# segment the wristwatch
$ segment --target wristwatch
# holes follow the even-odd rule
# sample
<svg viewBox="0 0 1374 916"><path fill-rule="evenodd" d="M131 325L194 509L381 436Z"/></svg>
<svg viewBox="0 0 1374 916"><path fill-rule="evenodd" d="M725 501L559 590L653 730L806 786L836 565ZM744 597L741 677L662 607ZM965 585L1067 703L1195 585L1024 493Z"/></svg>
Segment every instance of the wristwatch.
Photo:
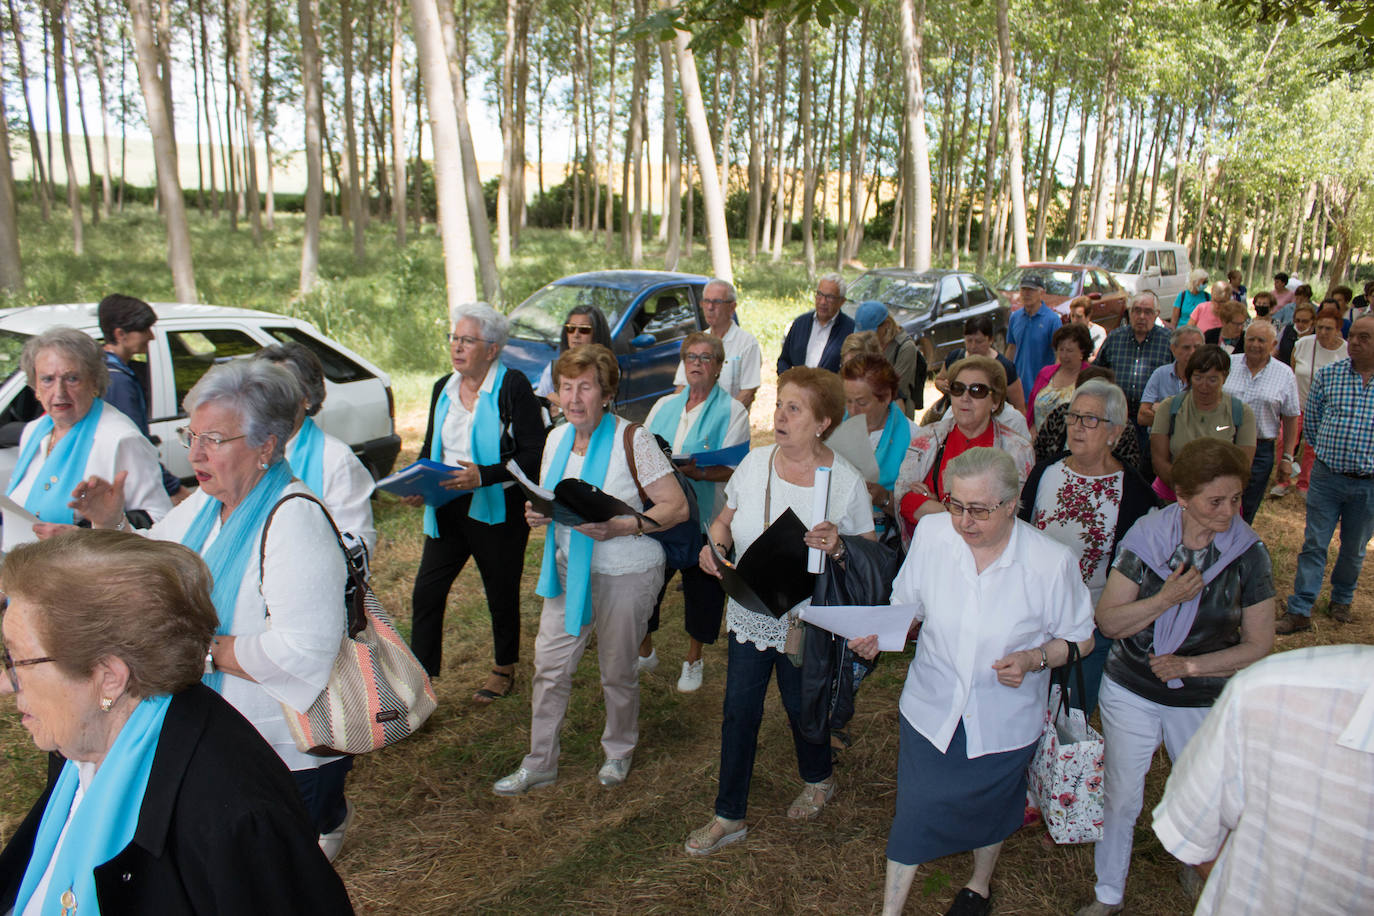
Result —
<svg viewBox="0 0 1374 916"><path fill-rule="evenodd" d="M1038 670L1043 671L1049 669L1047 652L1042 644L1038 648L1041 658L1041 665Z"/></svg>

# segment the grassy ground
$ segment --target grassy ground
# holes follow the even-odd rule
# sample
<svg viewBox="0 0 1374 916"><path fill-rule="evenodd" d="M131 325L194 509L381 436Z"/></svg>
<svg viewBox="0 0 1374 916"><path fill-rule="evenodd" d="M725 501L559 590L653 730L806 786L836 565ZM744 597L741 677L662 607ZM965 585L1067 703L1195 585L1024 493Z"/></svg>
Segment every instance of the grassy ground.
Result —
<svg viewBox="0 0 1374 916"><path fill-rule="evenodd" d="M641 738L633 772L624 787L605 791L595 781L603 716L594 652L589 651L574 680L558 784L516 800L493 797L489 784L517 766L528 744L530 662L540 603L532 592L543 539L536 533L527 554L522 609L522 660L513 697L479 709L467 701L490 664L490 627L477 573L466 570L451 595L446 630L444 676L435 683L442 704L421 734L386 751L359 759L349 786L359 813L337 866L360 913L513 913L876 912L880 901L885 842L895 796L899 694L908 658L887 658L864 688L851 731L856 743L838 761L839 794L814 824L794 824L783 813L798 787L790 738L777 696L770 697L760 738L746 842L705 860L686 857L681 848L688 831L707 822L715 795L725 643L707 647L705 686L686 696L673 689L687 641L680 628L682 593L669 589L657 644L662 667L642 679ZM378 233L368 265L352 265L341 238L328 239L325 262L342 277L328 283L345 307L327 309L334 333L397 373L398 430L407 444L400 460L412 460L423 432L428 386L443 355L425 329L442 310L436 244L425 239L403 254L391 253ZM138 226L104 226L87 241L100 263L72 262L63 280L60 228L30 227L55 248L49 253L25 234L31 286L27 302L91 299L118 287L153 298L170 294L169 280L151 288L138 278L165 275L159 255L101 250L136 231L151 237L157 228L148 214ZM1093 881L1091 847L1055 848L1029 828L1009 839L993 887L999 914L1064 913L1089 900ZM205 300L312 315L319 302L293 300L295 260L290 226L265 257L223 230L197 225L198 244L212 243L214 254L199 260ZM808 307L804 272L793 258L778 266L737 267L744 323L762 337L764 353L775 353L788 317ZM374 504L381 534L373 586L408 630L409 592L422 541L418 513L383 499ZM618 264L588 239L534 232L505 285L526 293L563 273ZM13 828L41 789L42 760L13 716L0 719L0 840ZM1128 894L1133 913L1160 916L1187 911L1174 863L1150 832L1147 817L1141 819ZM1290 587L1304 520L1300 495L1264 505L1256 525L1270 548L1279 591ZM965 854L924 866L907 912L942 913L971 866ZM1374 602L1365 588L1356 596L1356 622L1341 626L1318 614L1313 632L1279 640L1278 649L1342 642L1374 642ZM764 392L752 412L757 442L770 436L773 371L765 364ZM1161 793L1168 763L1161 751L1147 788L1146 813ZM413 281L412 295L393 288L399 272ZM701 247L687 269L706 271Z"/></svg>

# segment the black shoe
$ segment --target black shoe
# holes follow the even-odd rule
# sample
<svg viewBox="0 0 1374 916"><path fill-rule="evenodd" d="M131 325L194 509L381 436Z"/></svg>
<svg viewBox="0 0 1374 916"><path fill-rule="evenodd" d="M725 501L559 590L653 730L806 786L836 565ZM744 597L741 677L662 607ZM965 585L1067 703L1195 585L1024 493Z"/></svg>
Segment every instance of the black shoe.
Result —
<svg viewBox="0 0 1374 916"><path fill-rule="evenodd" d="M945 916L985 916L990 912L991 902L990 897L984 897L966 887L958 892L951 906L946 912Z"/></svg>

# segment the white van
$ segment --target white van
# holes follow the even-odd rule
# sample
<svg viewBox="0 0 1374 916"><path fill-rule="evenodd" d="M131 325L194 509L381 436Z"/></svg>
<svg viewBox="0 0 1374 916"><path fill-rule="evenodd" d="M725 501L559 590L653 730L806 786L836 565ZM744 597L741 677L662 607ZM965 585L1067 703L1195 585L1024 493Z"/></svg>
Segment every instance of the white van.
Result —
<svg viewBox="0 0 1374 916"><path fill-rule="evenodd" d="M1191 268L1187 248L1179 243L1140 239L1119 239L1115 240L1084 240L1074 246L1063 260L1070 263L1103 267L1132 295L1145 290L1154 290L1159 300L1162 319L1172 315L1174 300L1186 287L1188 274Z"/></svg>

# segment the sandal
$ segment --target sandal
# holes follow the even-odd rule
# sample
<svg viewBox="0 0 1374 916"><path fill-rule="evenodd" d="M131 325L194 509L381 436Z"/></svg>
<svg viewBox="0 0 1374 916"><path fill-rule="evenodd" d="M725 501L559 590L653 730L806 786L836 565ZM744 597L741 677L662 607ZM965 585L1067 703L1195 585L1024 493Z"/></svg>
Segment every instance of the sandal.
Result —
<svg viewBox="0 0 1374 916"><path fill-rule="evenodd" d="M837 788L833 778L817 783L805 783L802 790L787 809L787 817L794 819L808 820L817 816L828 801L832 799Z"/></svg>
<svg viewBox="0 0 1374 916"><path fill-rule="evenodd" d="M490 674L482 687L476 691L473 697L473 702L484 705L489 704L498 699L508 696L513 691L513 678L514 670L504 672L493 668Z"/></svg>
<svg viewBox="0 0 1374 916"><path fill-rule="evenodd" d="M728 845L743 840L748 829L743 820L730 820L716 816L707 825L691 832L684 846L685 852L690 855L709 855Z"/></svg>

